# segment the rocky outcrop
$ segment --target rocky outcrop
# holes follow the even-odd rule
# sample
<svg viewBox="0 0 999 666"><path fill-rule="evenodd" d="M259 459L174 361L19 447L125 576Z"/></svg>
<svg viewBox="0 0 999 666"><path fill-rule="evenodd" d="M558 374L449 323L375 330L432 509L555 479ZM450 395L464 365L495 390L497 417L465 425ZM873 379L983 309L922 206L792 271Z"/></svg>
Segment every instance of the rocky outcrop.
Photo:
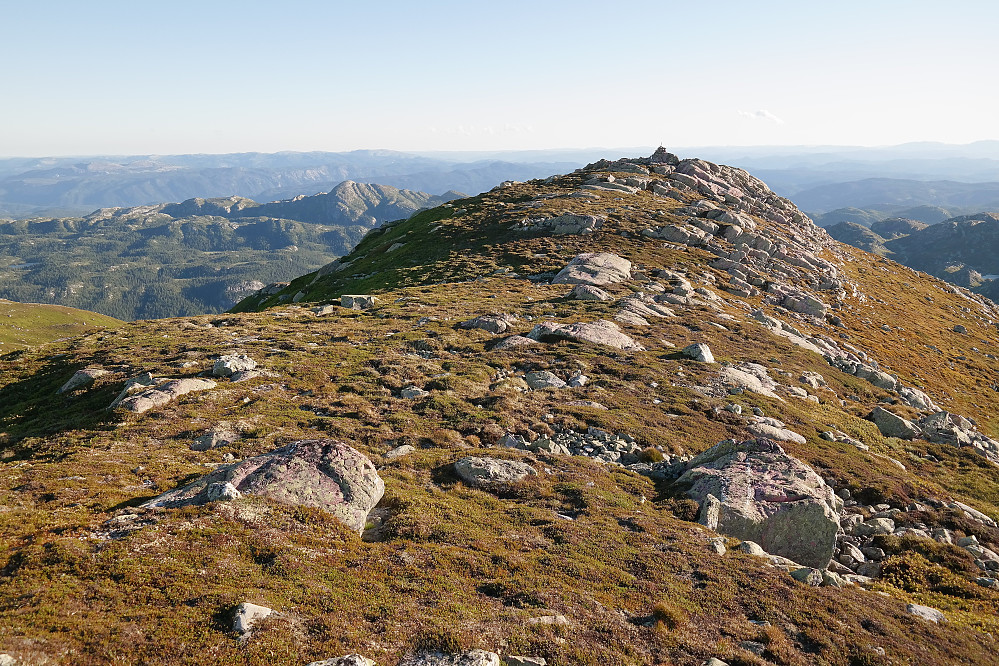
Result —
<svg viewBox="0 0 999 666"><path fill-rule="evenodd" d="M703 343L694 343L682 349L680 353L684 356L699 362L710 363L715 363L713 354L707 344Z"/></svg>
<svg viewBox="0 0 999 666"><path fill-rule="evenodd" d="M362 454L344 443L326 439L298 441L265 454L223 467L185 486L167 492L147 502L142 506L172 508L238 498L241 494L258 495L287 504L310 506L328 511L349 527L359 532L363 529L368 512L378 503L384 492L384 484L372 463Z"/></svg>
<svg viewBox="0 0 999 666"><path fill-rule="evenodd" d="M582 284L577 284L570 293L569 297L577 300L600 301L608 301L613 298L605 291L595 286Z"/></svg>
<svg viewBox="0 0 999 666"><path fill-rule="evenodd" d="M556 217L544 218L526 218L516 225L515 229L524 231L541 232L556 235L591 234L606 222L606 218L592 215L580 215L569 213L565 213Z"/></svg>
<svg viewBox="0 0 999 666"><path fill-rule="evenodd" d="M537 471L529 463L485 457L465 457L454 463L455 472L462 481L474 487L490 490L498 490L532 476L537 475Z"/></svg>
<svg viewBox="0 0 999 666"><path fill-rule="evenodd" d="M65 393L76 390L86 388L93 384L97 379L111 373L103 368L92 367L79 370L58 390L59 394Z"/></svg>
<svg viewBox="0 0 999 666"><path fill-rule="evenodd" d="M687 495L701 503L701 521L709 527L724 534L759 543L768 553L784 557L805 566L823 568L829 563L834 549L842 502L813 470L788 454L778 445L766 439L742 441L723 441L691 460L686 471L676 482L687 486Z"/></svg>
<svg viewBox="0 0 999 666"><path fill-rule="evenodd" d="M233 631L242 635L246 635L252 632L257 626L262 621L273 614L274 612L271 608L247 602L242 602L236 609L233 622Z"/></svg>
<svg viewBox="0 0 999 666"><path fill-rule="evenodd" d="M619 282L630 278L631 268L631 262L615 254L603 252L597 253L586 253L578 255L561 271L552 279L552 284L586 284L596 286L602 286Z"/></svg>
<svg viewBox="0 0 999 666"><path fill-rule="evenodd" d="M630 337L622 332L615 323L605 320L599 320L594 322L565 324L550 322L536 325L527 336L529 339L542 342L554 342L560 340L570 340L604 345L620 349L640 351L645 349Z"/></svg>
<svg viewBox="0 0 999 666"><path fill-rule="evenodd" d="M148 388L122 398L113 402L111 408L120 408L135 414L141 414L151 409L165 405L179 397L192 392L207 390L215 388L217 384L211 380L200 378L183 378L185 379L170 380L160 383L153 388ZM139 385L135 384L131 387L126 387L125 392Z"/></svg>
<svg viewBox="0 0 999 666"><path fill-rule="evenodd" d="M404 659L398 666L501 666L499 656L495 653L482 650L473 650L464 653L452 654L433 653L413 655Z"/></svg>
<svg viewBox="0 0 999 666"><path fill-rule="evenodd" d="M899 416L881 407L875 407L867 418L874 423L882 434L888 437L894 437L902 439L912 439L918 437L921 433L920 428L910 421Z"/></svg>
<svg viewBox="0 0 999 666"><path fill-rule="evenodd" d="M378 300L375 296L369 295L341 295L341 307L354 310L365 310L373 308L377 304Z"/></svg>
<svg viewBox="0 0 999 666"><path fill-rule="evenodd" d="M494 314L490 315L483 315L461 322L458 326L463 329L480 329L495 334L502 334L507 332L517 321L517 317L509 314Z"/></svg>
<svg viewBox="0 0 999 666"><path fill-rule="evenodd" d="M980 433L971 421L961 416L944 411L940 411L922 418L917 426L921 431L924 438L934 443L946 444L958 447L972 447L976 452L985 457L995 464L999 464L999 442Z"/></svg>
<svg viewBox="0 0 999 666"><path fill-rule="evenodd" d="M214 362L212 370L212 375L218 377L230 377L236 373L240 372L253 370L257 367L257 363L245 354L230 354L222 356Z"/></svg>

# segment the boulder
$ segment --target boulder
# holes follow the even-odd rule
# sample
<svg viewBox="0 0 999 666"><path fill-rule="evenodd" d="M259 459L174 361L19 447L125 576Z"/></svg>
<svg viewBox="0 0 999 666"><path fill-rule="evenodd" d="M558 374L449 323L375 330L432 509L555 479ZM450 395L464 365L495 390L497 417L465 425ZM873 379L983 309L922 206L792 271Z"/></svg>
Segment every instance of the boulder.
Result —
<svg viewBox="0 0 999 666"><path fill-rule="evenodd" d="M909 440L919 436L921 432L920 428L913 423L881 407L875 407L867 418L875 423L881 433L886 436Z"/></svg>
<svg viewBox="0 0 999 666"><path fill-rule="evenodd" d="M615 323L605 320L599 320L594 322L584 323L563 324L552 322L548 322L536 325L527 336L530 339L543 342L549 342L561 340L571 340L601 344L625 350L645 350L642 346L621 331Z"/></svg>
<svg viewBox="0 0 999 666"><path fill-rule="evenodd" d="M263 455L219 468L187 485L167 492L147 502L141 506L170 508L203 504L225 498L227 485L242 494L263 496L286 504L310 506L328 511L357 532L363 530L368 512L378 503L384 492L384 484L371 461L359 452L343 443L327 439L298 441Z"/></svg>
<svg viewBox="0 0 999 666"><path fill-rule="evenodd" d="M688 486L687 495L706 506L709 494L719 499L716 529L720 533L758 543L770 554L782 556L807 567L824 568L832 558L842 502L818 474L801 462L789 455L778 445L766 439L742 441L723 441L691 460L686 471L676 482Z"/></svg>
<svg viewBox="0 0 999 666"><path fill-rule="evenodd" d="M216 387L216 382L207 379L197 378L187 378L168 381L154 388L150 388L129 396L118 402L112 403L112 407L117 406L133 413L140 414L156 407L162 406L187 393L211 389Z"/></svg>
<svg viewBox="0 0 999 666"><path fill-rule="evenodd" d="M927 621L937 623L946 621L946 617L940 610L930 607L922 605L909 603L906 607L906 611L911 614Z"/></svg>
<svg viewBox="0 0 999 666"><path fill-rule="evenodd" d="M497 342L491 349L494 351L500 351L527 345L535 344L537 341L525 336L517 335L512 335Z"/></svg>
<svg viewBox="0 0 999 666"><path fill-rule="evenodd" d="M567 387L567 383L553 373L546 371L532 371L525 374L525 380L529 387L536 390L547 389L558 389Z"/></svg>
<svg viewBox="0 0 999 666"><path fill-rule="evenodd" d="M404 399L415 399L427 396L431 393L421 388L414 386L409 386L400 390L400 397Z"/></svg>
<svg viewBox="0 0 999 666"><path fill-rule="evenodd" d="M244 354L231 354L222 356L214 362L212 370L213 376L220 377L229 377L238 372L253 370L257 365L255 361Z"/></svg>
<svg viewBox="0 0 999 666"><path fill-rule="evenodd" d="M499 489L522 480L537 473L533 466L524 462L483 457L466 457L455 462L454 467L456 473L462 481L472 486L490 490Z"/></svg>
<svg viewBox="0 0 999 666"><path fill-rule="evenodd" d="M340 657L327 659L319 661L310 662L307 666L375 666L376 662L361 655L355 653Z"/></svg>
<svg viewBox="0 0 999 666"><path fill-rule="evenodd" d="M684 356L700 362L711 363L715 362L713 355L707 344L703 343L694 343L682 349L680 353Z"/></svg>
<svg viewBox="0 0 999 666"><path fill-rule="evenodd" d="M758 394L779 399L776 392L777 384L768 374L767 370L764 366L754 363L743 363L737 366L727 366L718 371L719 377L724 385L751 391ZM707 355L712 354L708 348Z"/></svg>
<svg viewBox="0 0 999 666"><path fill-rule="evenodd" d="M260 622L275 612L271 608L247 602L242 602L236 609L233 624L233 630L244 635L249 634Z"/></svg>
<svg viewBox="0 0 999 666"><path fill-rule="evenodd" d="M794 442L800 444L805 444L807 440L805 437L787 428L784 423L774 418L758 416L754 416L754 422L749 424L746 428L754 435L773 440Z"/></svg>
<svg viewBox="0 0 999 666"><path fill-rule="evenodd" d="M108 409L112 410L119 406L128 396L135 395L166 380L154 378L151 373L147 372L127 380L125 386L115 399L110 405Z"/></svg>
<svg viewBox="0 0 999 666"><path fill-rule="evenodd" d="M561 271L552 279L552 284L585 284L599 286L616 283L630 278L631 262L617 255L611 253L601 252L599 253L586 253L578 255Z"/></svg>
<svg viewBox="0 0 999 666"><path fill-rule="evenodd" d="M499 334L506 333L517 320L515 316L508 314L497 314L493 315L483 315L460 323L459 326L464 329L480 329L495 334Z"/></svg>
<svg viewBox="0 0 999 666"><path fill-rule="evenodd" d="M227 424L218 424L205 433L194 440L189 446L190 449L196 451L204 451L229 445L233 442L239 439L240 435L232 430Z"/></svg>
<svg viewBox="0 0 999 666"><path fill-rule="evenodd" d="M578 300L599 301L607 301L612 300L612 296L598 287L586 284L577 284L572 290L569 295L570 298Z"/></svg>
<svg viewBox="0 0 999 666"><path fill-rule="evenodd" d="M57 392L60 394L87 387L94 383L97 378L110 374L110 372L101 368L84 368L76 372Z"/></svg>
<svg viewBox="0 0 999 666"><path fill-rule="evenodd" d="M435 653L411 655L400 662L398 666L501 666L499 656L495 653L482 650L472 650L468 652L457 654L449 654Z"/></svg>
<svg viewBox="0 0 999 666"><path fill-rule="evenodd" d="M341 307L356 310L364 310L373 308L377 304L378 300L375 296L369 295L341 295Z"/></svg>

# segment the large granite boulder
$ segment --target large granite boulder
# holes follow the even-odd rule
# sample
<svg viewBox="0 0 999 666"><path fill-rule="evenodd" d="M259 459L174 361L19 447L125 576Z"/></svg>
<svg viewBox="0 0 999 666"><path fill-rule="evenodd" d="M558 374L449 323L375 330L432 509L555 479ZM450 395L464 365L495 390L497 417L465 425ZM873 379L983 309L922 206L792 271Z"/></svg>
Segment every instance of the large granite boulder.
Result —
<svg viewBox="0 0 999 666"><path fill-rule="evenodd" d="M578 255L552 280L552 284L585 284L599 286L616 283L630 278L631 266L630 261L612 253L602 252L598 253L585 253Z"/></svg>
<svg viewBox="0 0 999 666"><path fill-rule="evenodd" d="M501 489L538 473L529 463L510 460L505 460L487 457L465 457L454 463L455 472L461 480L475 487L491 490Z"/></svg>
<svg viewBox="0 0 999 666"><path fill-rule="evenodd" d="M686 471L676 483L688 485L687 494L701 504L701 522L720 533L758 543L770 554L784 557L805 566L823 568L829 563L833 553L842 502L820 476L807 466L788 454L778 445L766 439L741 441L725 440L691 460Z"/></svg>
<svg viewBox="0 0 999 666"><path fill-rule="evenodd" d="M552 342L560 340L572 340L605 345L625 350L645 350L642 346L621 331L615 323L607 320L599 320L594 322L565 324L553 322L548 322L535 325L526 338L542 342Z"/></svg>
<svg viewBox="0 0 999 666"><path fill-rule="evenodd" d="M94 383L96 379L110 374L110 372L102 368L92 367L88 367L77 371L57 392L60 394L87 387Z"/></svg>
<svg viewBox="0 0 999 666"><path fill-rule="evenodd" d="M151 409L165 405L177 398L192 392L208 390L216 387L216 381L200 378L181 378L183 379L172 380L133 394L113 402L111 408L121 408L136 414L141 414ZM126 387L124 393L130 389Z"/></svg>
<svg viewBox="0 0 999 666"><path fill-rule="evenodd" d="M909 440L917 437L921 435L921 429L910 421L903 418L881 407L875 407L868 417L878 428L881 433L886 436Z"/></svg>
<svg viewBox="0 0 999 666"><path fill-rule="evenodd" d="M217 469L187 485L167 492L147 502L142 506L172 508L237 498L244 494L263 496L287 504L310 506L328 511L354 530L362 531L369 511L378 503L384 492L384 484L370 460L347 444L327 439L298 441L265 454Z"/></svg>

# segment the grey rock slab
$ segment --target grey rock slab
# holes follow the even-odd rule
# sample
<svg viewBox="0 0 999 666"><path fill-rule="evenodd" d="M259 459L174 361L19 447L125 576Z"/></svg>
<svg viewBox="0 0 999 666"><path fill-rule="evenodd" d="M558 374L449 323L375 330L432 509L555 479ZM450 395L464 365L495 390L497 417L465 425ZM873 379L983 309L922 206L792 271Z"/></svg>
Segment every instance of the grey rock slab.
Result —
<svg viewBox="0 0 999 666"><path fill-rule="evenodd" d="M242 602L236 609L233 624L233 630L244 635L250 633L260 622L274 613L273 610L267 607L247 602Z"/></svg>
<svg viewBox="0 0 999 666"><path fill-rule="evenodd" d="M331 658L319 661L310 662L307 666L375 666L376 662L361 655L356 653L347 655L341 657Z"/></svg>
<svg viewBox="0 0 999 666"><path fill-rule="evenodd" d="M920 428L913 423L881 407L875 407L869 415L868 419L875 423L881 433L886 436L904 439L912 439L919 436L921 432Z"/></svg>
<svg viewBox="0 0 999 666"><path fill-rule="evenodd" d="M744 363L737 366L727 366L719 370L718 375L724 385L734 387L739 387L763 395L779 399L775 391L777 384L768 374L764 366L753 363Z"/></svg>
<svg viewBox="0 0 999 666"><path fill-rule="evenodd" d="M140 414L156 407L162 406L187 393L208 390L216 387L216 382L207 379L197 378L187 378L168 381L160 385L129 396L120 401L117 406L133 413Z"/></svg>
<svg viewBox="0 0 999 666"><path fill-rule="evenodd" d="M600 320L593 322L564 324L553 322L548 322L536 325L527 336L530 339L543 342L551 342L561 340L572 340L606 345L620 349L641 351L645 348L622 332L615 323L607 320Z"/></svg>
<svg viewBox="0 0 999 666"><path fill-rule="evenodd" d="M402 399L414 399L427 396L430 392L415 386L410 386L401 390L400 395Z"/></svg>
<svg viewBox="0 0 999 666"><path fill-rule="evenodd" d="M87 387L94 383L97 378L111 374L110 372L101 368L84 368L76 372L57 392L60 394Z"/></svg>
<svg viewBox="0 0 999 666"><path fill-rule="evenodd" d="M585 284L599 286L616 283L629 279L632 265L630 261L612 253L602 252L598 253L586 253L578 255L552 279L552 284Z"/></svg>
<svg viewBox="0 0 999 666"><path fill-rule="evenodd" d="M384 492L384 484L371 461L358 451L343 443L327 439L298 441L265 454L223 467L187 485L167 492L141 505L148 508L157 507L170 508L203 504L220 499L219 490L228 484L243 494L263 496L285 504L310 506L328 511L349 527L359 532L363 529L368 512L378 503Z"/></svg>
<svg viewBox="0 0 999 666"><path fill-rule="evenodd" d="M365 310L373 308L378 303L378 299L374 296L370 295L341 295L341 307L354 310Z"/></svg>
<svg viewBox="0 0 999 666"><path fill-rule="evenodd" d="M570 298L578 300L597 301L607 301L612 300L612 296L605 291L596 286L585 284L577 284L572 290L569 295Z"/></svg>
<svg viewBox="0 0 999 666"><path fill-rule="evenodd" d="M394 460L408 455L416 451L416 449L413 445L404 444L393 449L385 453L383 457L387 460Z"/></svg>
<svg viewBox="0 0 999 666"><path fill-rule="evenodd" d="M946 616L940 610L930 607L922 605L909 603L906 607L907 612L920 618L932 622L937 623L946 621Z"/></svg>
<svg viewBox="0 0 999 666"><path fill-rule="evenodd" d="M680 353L684 356L700 362L711 363L715 362L713 355L707 344L703 343L694 343L682 349Z"/></svg>
<svg viewBox="0 0 999 666"><path fill-rule="evenodd" d="M499 334L506 333L517 320L516 316L508 314L493 314L479 316L460 323L459 326L464 329L480 329L495 334Z"/></svg>
<svg viewBox="0 0 999 666"><path fill-rule="evenodd" d="M194 440L189 446L190 449L196 451L204 451L229 445L233 442L239 439L240 435L227 426L219 424Z"/></svg>
<svg viewBox="0 0 999 666"><path fill-rule="evenodd" d="M533 344L537 344L537 340L531 339L531 338L519 335L513 335L499 341L490 350L499 351Z"/></svg>
<svg viewBox="0 0 999 666"><path fill-rule="evenodd" d="M109 409L114 409L118 406L128 397L136 394L165 381L165 380L154 378L149 371L127 380L125 386L112 403L110 404Z"/></svg>
<svg viewBox="0 0 999 666"><path fill-rule="evenodd" d="M257 367L257 363L245 354L230 354L222 356L214 362L212 370L213 376L220 377L229 377L238 372L252 370Z"/></svg>
<svg viewBox="0 0 999 666"><path fill-rule="evenodd" d="M532 371L525 374L525 380L530 388L536 390L565 388L567 386L566 382L561 379L553 373L548 371Z"/></svg>
<svg viewBox="0 0 999 666"><path fill-rule="evenodd" d="M824 568L832 558L842 502L820 476L809 467L786 453L780 446L766 439L739 442L725 440L692 459L677 483L687 485L687 495L703 504L711 494L720 500L716 531L723 534L759 543L768 553L788 558L804 566Z"/></svg>
<svg viewBox="0 0 999 666"><path fill-rule="evenodd" d="M495 653L482 650L472 650L468 652L457 654L451 654L433 653L412 655L403 659L398 666L501 666L499 656Z"/></svg>
<svg viewBox="0 0 999 666"><path fill-rule="evenodd" d="M537 473L533 466L524 462L484 457L465 457L454 463L454 469L460 479L471 486L490 490L502 488L510 484L518 482Z"/></svg>
<svg viewBox="0 0 999 666"><path fill-rule="evenodd" d="M547 660L541 657L523 656L511 656L506 657L504 661L506 666L547 666Z"/></svg>
<svg viewBox="0 0 999 666"><path fill-rule="evenodd" d="M758 437L781 441L789 441L804 445L807 441L805 437L787 428L783 423L776 419L765 417L754 417L755 422L751 423L747 426L747 430Z"/></svg>

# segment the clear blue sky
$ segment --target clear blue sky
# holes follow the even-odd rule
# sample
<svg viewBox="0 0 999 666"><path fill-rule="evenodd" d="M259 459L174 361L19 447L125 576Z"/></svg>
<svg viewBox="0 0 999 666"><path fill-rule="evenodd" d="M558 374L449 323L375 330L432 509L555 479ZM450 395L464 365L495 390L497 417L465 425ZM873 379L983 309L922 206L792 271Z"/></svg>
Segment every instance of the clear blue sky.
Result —
<svg viewBox="0 0 999 666"><path fill-rule="evenodd" d="M669 146L791 144L889 145L918 139L958 143L998 138L999 3L994 0L738 1L545 1L296 1L6 0L0 12L0 155L128 154L385 148L403 150L486 150L665 144Z"/></svg>

